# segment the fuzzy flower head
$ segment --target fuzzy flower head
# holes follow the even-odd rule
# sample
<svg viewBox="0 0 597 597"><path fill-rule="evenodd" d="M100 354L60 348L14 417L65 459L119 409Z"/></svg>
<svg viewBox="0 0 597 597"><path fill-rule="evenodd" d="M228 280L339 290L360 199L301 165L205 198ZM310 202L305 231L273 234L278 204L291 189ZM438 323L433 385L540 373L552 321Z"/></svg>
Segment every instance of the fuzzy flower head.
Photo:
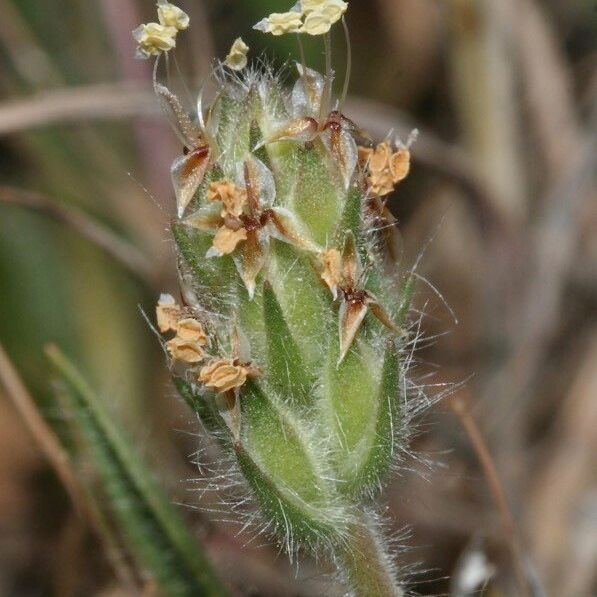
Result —
<svg viewBox="0 0 597 597"><path fill-rule="evenodd" d="M133 31L133 37L138 44L136 57L143 58L148 58L151 56L157 56L163 52L167 52L173 49L176 45L176 39L177 29L173 27L167 26L157 23L150 23L141 25Z"/></svg>
<svg viewBox="0 0 597 597"><path fill-rule="evenodd" d="M249 48L243 40L239 36L235 41L232 46L229 53L225 59L224 64L231 69L237 71L243 70L247 65L247 56Z"/></svg>
<svg viewBox="0 0 597 597"><path fill-rule="evenodd" d="M190 20L188 14L178 7L164 0L158 0L157 7L158 18L160 23L164 26L173 27L179 32L188 28Z"/></svg>

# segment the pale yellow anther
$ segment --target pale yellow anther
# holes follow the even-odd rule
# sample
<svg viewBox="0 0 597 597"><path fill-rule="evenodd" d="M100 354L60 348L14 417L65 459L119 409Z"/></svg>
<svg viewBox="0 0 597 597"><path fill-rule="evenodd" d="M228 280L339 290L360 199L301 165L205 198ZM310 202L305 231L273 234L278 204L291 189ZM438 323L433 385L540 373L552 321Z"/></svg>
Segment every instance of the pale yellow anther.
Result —
<svg viewBox="0 0 597 597"><path fill-rule="evenodd" d="M323 35L329 32L333 23L325 14L320 11L315 11L308 14L303 25L300 30L300 33L304 33L315 36Z"/></svg>
<svg viewBox="0 0 597 597"><path fill-rule="evenodd" d="M233 70L238 71L243 70L247 65L247 56L249 48L240 37L235 40L232 46L229 53L225 59L224 64Z"/></svg>
<svg viewBox="0 0 597 597"><path fill-rule="evenodd" d="M191 364L195 364L200 362L205 358L206 354L201 345L198 341L185 339L179 336L177 336L166 343L166 347L173 359Z"/></svg>
<svg viewBox="0 0 597 597"><path fill-rule="evenodd" d="M322 251L319 255L319 259L323 269L320 275L321 278L331 290L335 298L337 293L337 288L341 281L342 275L342 260L340 252L336 249L332 248Z"/></svg>
<svg viewBox="0 0 597 597"><path fill-rule="evenodd" d="M243 208L247 202L247 195L245 190L238 187L232 182L227 180L215 181L211 183L208 192L208 199L212 201L221 201L223 205L222 217L230 216L236 218L242 214Z"/></svg>
<svg viewBox="0 0 597 597"><path fill-rule="evenodd" d="M257 374L257 370L250 365L246 365L236 364L235 360L231 359L217 359L208 364L201 369L198 379L203 384L219 393L223 393L243 385L246 381L248 376Z"/></svg>
<svg viewBox="0 0 597 597"><path fill-rule="evenodd" d="M277 36L289 33L295 33L299 31L302 25L301 14L293 11L283 13L273 13L268 17L264 19L255 25L254 29Z"/></svg>
<svg viewBox="0 0 597 597"><path fill-rule="evenodd" d="M133 38L138 42L137 56L145 58L158 55L162 52L167 52L173 49L176 45L176 39L177 29L173 27L167 26L157 23L143 24L133 31Z"/></svg>
<svg viewBox="0 0 597 597"><path fill-rule="evenodd" d="M179 339L183 340L196 342L199 346L204 346L208 344L208 338L201 323L195 319L191 318L186 318L178 321L177 336Z"/></svg>
<svg viewBox="0 0 597 597"><path fill-rule="evenodd" d="M211 250L213 255L223 256L224 255L231 254L236 248L239 243L247 239L247 231L242 227L236 230L223 225L216 233L214 237Z"/></svg>
<svg viewBox="0 0 597 597"><path fill-rule="evenodd" d="M158 0L157 8L159 23L165 26L172 27L179 31L187 29L190 21L189 16L182 9L164 0Z"/></svg>
<svg viewBox="0 0 597 597"><path fill-rule="evenodd" d="M304 3L301 5L306 15L305 21L299 32L313 35L322 35L328 33L333 25L342 18L348 7L347 3L341 0L326 0L322 2L314 2L308 3L308 8L306 8Z"/></svg>
<svg viewBox="0 0 597 597"><path fill-rule="evenodd" d="M311 12L319 10L326 4L327 0L300 0L298 6L303 13L307 14Z"/></svg>
<svg viewBox="0 0 597 597"><path fill-rule="evenodd" d="M178 305L173 297L168 294L162 294L158 302L156 309L156 316L158 329L162 334L171 331L177 331L178 327L178 322L181 316L182 312L180 305Z"/></svg>
<svg viewBox="0 0 597 597"><path fill-rule="evenodd" d="M326 0L318 10L325 16L334 24L341 19L346 12L348 8L347 2L340 0Z"/></svg>

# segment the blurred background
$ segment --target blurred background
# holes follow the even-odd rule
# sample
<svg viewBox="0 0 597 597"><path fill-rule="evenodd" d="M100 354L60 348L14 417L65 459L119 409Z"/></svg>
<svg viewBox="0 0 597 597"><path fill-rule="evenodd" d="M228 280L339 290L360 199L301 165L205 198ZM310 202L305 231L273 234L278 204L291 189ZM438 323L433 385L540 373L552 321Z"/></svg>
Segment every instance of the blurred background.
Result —
<svg viewBox="0 0 597 597"><path fill-rule="evenodd" d="M348 18L354 47L351 97L345 112L380 140L392 129L404 139L414 126L420 130L411 174L389 201L403 237L396 258L407 269L420 257L420 283L413 317L429 340L421 343L415 370L432 396L449 393L423 416L413 447L419 454L385 490L388 524L406 550L398 558L412 567L411 586L421 595L518 595L527 594L580 597L597 594L597 194L595 186L597 107L597 2L588 0L352 0ZM125 589L101 541L75 509L48 459L47 431L64 438L65 416L54 399L43 346L55 342L80 365L114 417L121 421L153 468L172 501L190 506L182 510L220 573L239 595L340 595L340 589L309 560L294 568L272 546L245 545L250 535L207 514L210 498L193 491L198 469L190 462L198 444L198 424L172 389L162 353L139 308L151 313L159 291L176 291L174 251L167 229L174 206L168 170L180 147L150 92L151 63L135 60L131 29L155 18L152 0L0 0L0 596L152 594L152 584ZM259 54L279 64L296 57L295 39L265 37L250 28L264 15L289 8L282 0L178 0L191 17L192 27L179 41L177 56L185 79L193 94L239 34ZM93 467L71 446L76 475L93 481ZM340 33L334 44L336 69L342 74L346 56ZM321 65L321 46L308 43L309 64Z"/></svg>

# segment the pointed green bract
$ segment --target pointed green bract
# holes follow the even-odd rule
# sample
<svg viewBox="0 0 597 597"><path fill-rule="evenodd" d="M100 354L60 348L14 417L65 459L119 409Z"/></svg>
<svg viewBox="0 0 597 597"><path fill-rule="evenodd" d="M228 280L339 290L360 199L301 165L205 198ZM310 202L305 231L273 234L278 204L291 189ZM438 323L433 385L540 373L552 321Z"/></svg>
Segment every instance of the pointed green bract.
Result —
<svg viewBox="0 0 597 597"><path fill-rule="evenodd" d="M363 451L360 464L348 485L348 490L352 492L370 492L378 488L382 479L389 469L395 457L396 445L396 435L401 429L400 411L405 407L400 401L403 394L400 387L401 382L399 356L395 341L389 341L386 349L381 377L381 382L374 407L375 413L373 424L373 432L368 434L366 445Z"/></svg>
<svg viewBox="0 0 597 597"><path fill-rule="evenodd" d="M416 283L415 275L409 275L401 289L399 307L396 319L397 325L403 326L410 310Z"/></svg>
<svg viewBox="0 0 597 597"><path fill-rule="evenodd" d="M192 274L191 283L197 297L204 308L211 311L226 314L230 311L232 301L234 301L237 286L235 269L234 264L229 257L216 260L204 257L211 246L212 238L207 234L182 224L173 223L172 230L183 264ZM183 268L181 273L187 285L189 281Z"/></svg>
<svg viewBox="0 0 597 597"><path fill-rule="evenodd" d="M345 191L340 187L335 185L326 163L327 157L321 148L315 146L298 150L297 155L298 164L295 181L294 197L292 207L297 215L307 226L315 242L323 246L330 241L343 209Z"/></svg>
<svg viewBox="0 0 597 597"><path fill-rule="evenodd" d="M266 396L256 384L250 382L246 389L246 399L243 403L243 429L240 444L237 448L237 457L250 485L261 499L261 504L271 516L276 527L288 531L299 540L312 541L326 528L328 537L334 536L334 525L338 525L338 499L333 486L327 479L330 473L322 453L317 451L312 435L303 421L296 417L282 404Z"/></svg>
<svg viewBox="0 0 597 597"><path fill-rule="evenodd" d="M335 324L330 294L316 273L313 263L313 259L303 252L298 252L286 243L276 242L273 248L268 279L282 308L285 319L307 367L316 372L325 356L326 347L331 327Z"/></svg>
<svg viewBox="0 0 597 597"><path fill-rule="evenodd" d="M173 380L175 387L188 406L197 414L208 431L215 432L224 430L224 425L216 410L213 400L206 400L205 397L196 393L191 384L182 378L175 376Z"/></svg>
<svg viewBox="0 0 597 597"><path fill-rule="evenodd" d="M283 312L270 284L266 282L263 293L263 312L267 341L267 379L273 390L278 392L282 399L297 405L308 405L312 400L312 389L313 381L304 365L300 351L293 338L285 320Z"/></svg>
<svg viewBox="0 0 597 597"><path fill-rule="evenodd" d="M362 257L365 257L364 252L364 244L361 235L363 215L363 194L357 187L353 187L348 192L344 208L341 219L337 227L335 238L335 245L339 247L342 246L347 231L351 231L354 237Z"/></svg>
<svg viewBox="0 0 597 597"><path fill-rule="evenodd" d="M272 163L266 147L262 145L263 141L263 135L259 126L256 120L251 122L250 129L250 141L249 145L255 156L264 164L271 169Z"/></svg>
<svg viewBox="0 0 597 597"><path fill-rule="evenodd" d="M378 360L374 352L362 344L352 348L342 362L338 365L339 349L338 339L334 339L330 347L326 368L322 382L323 397L322 402L323 415L327 420L327 427L333 438L336 467L344 485L350 486L359 474L367 457L370 445L378 439L375 434L375 422L377 407L377 389L379 385Z"/></svg>

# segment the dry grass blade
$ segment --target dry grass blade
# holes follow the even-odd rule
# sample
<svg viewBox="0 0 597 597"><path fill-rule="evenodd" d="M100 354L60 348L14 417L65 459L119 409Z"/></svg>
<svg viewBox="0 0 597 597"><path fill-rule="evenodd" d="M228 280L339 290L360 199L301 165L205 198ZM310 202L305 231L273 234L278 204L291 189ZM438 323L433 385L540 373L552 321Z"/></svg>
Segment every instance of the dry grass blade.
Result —
<svg viewBox="0 0 597 597"><path fill-rule="evenodd" d="M12 204L39 212L67 225L111 256L138 277L146 281L152 281L155 277L155 269L151 263L137 248L125 241L103 226L97 223L81 212L71 207L67 208L56 203L36 192L5 186L0 186L0 203Z"/></svg>
<svg viewBox="0 0 597 597"><path fill-rule="evenodd" d="M22 418L33 437L44 454L65 488L74 506L80 515L88 514L87 502L79 483L73 473L68 454L63 448L53 431L41 415L34 401L2 345L0 343L0 381L4 387L8 396Z"/></svg>
<svg viewBox="0 0 597 597"><path fill-rule="evenodd" d="M524 88L524 97L528 106L529 121L537 137L539 152L542 156L544 163L542 170L546 173L546 183L553 183L566 168L569 160L573 161L582 141L575 111L571 75L550 25L544 8L535 0L523 0L506 3L510 13L520 70L520 78Z"/></svg>
<svg viewBox="0 0 597 597"><path fill-rule="evenodd" d="M19 132L26 130L55 124L98 119L120 119L143 115L160 115L159 107L152 92L147 86L136 83L113 83L111 84L96 84L88 86L44 92L34 96L0 104L0 136Z"/></svg>
<svg viewBox="0 0 597 597"><path fill-rule="evenodd" d="M530 240L530 274L527 281L524 295L516 305L514 316L520 324L512 327L514 335L510 342L515 348L499 373L498 378L503 387L508 387L508 394L500 404L500 422L522 424L521 409L529 402L526 390L535 380L545 355L549 348L561 319L565 289L577 255L582 231L582 222L595 195L594 190L597 138L597 108L595 108L588 124L588 132L573 161L541 202L542 209Z"/></svg>
<svg viewBox="0 0 597 597"><path fill-rule="evenodd" d="M581 342L586 347L575 378L565 399L546 448L542 469L534 481L527 510L529 534L532 540L533 550L547 583L555 594L569 597L589 594L596 578L597 539L594 520L591 513L594 503L593 493L597 476L593 455L597 452L597 399L597 329L592 328Z"/></svg>
<svg viewBox="0 0 597 597"><path fill-rule="evenodd" d="M512 556L517 584L521 595L532 595L525 571L523 554L515 521L512 513L494 461L481 432L475 420L470 411L470 406L464 396L455 396L449 403L452 410L459 419L469 439L482 468L501 519Z"/></svg>
<svg viewBox="0 0 597 597"><path fill-rule="evenodd" d="M104 545L105 552L123 586L128 587L136 586L135 574L129 567L120 553L120 546L116 545L106 528L101 513L94 508L87 498L86 493L73 471L70 457L61 444L54 432L41 415L38 408L5 350L0 343L0 383L5 389L8 396L40 449L65 489L78 515L90 525Z"/></svg>

